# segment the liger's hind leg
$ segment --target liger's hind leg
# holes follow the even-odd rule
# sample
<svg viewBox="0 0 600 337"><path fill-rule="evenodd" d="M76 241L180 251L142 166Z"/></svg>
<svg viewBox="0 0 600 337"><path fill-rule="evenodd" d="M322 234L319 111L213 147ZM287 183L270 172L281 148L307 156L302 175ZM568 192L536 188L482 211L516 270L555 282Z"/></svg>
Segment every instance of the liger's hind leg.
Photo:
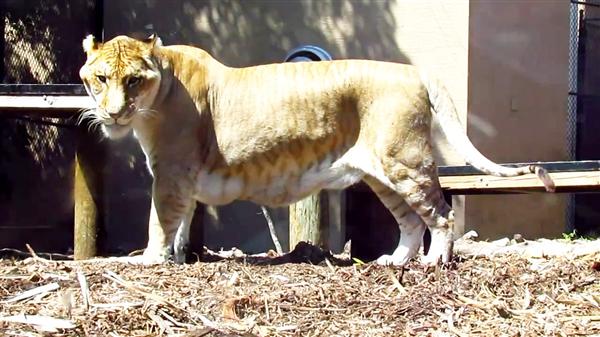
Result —
<svg viewBox="0 0 600 337"><path fill-rule="evenodd" d="M407 167L398 162L393 172L403 172L404 174L390 177L390 179L395 191L403 197L405 201L423 221L429 227L431 234L431 245L428 254L423 258L423 262L427 264L432 264L436 263L441 259L442 262L449 262L452 256L453 242L452 232L454 224L454 219L453 212L451 208L444 199L437 175L437 169L431 160L431 164L426 165L420 164L413 168Z"/></svg>
<svg viewBox="0 0 600 337"><path fill-rule="evenodd" d="M377 264L388 265L404 265L412 258L416 256L420 247L426 226L420 217L412 209L397 192L387 187L373 177L367 176L364 180L378 197L388 210L392 213L400 228L400 239L397 247L391 255L384 255L377 259Z"/></svg>

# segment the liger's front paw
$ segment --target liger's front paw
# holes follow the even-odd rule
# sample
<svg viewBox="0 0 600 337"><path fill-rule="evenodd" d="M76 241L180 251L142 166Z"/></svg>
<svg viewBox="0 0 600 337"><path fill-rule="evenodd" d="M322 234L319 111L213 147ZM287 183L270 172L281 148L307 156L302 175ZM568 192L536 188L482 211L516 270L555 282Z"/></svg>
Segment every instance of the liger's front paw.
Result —
<svg viewBox="0 0 600 337"><path fill-rule="evenodd" d="M150 256L143 254L145 255L118 257L114 259L115 261L125 263L141 265L155 265L165 263L169 259L161 256Z"/></svg>
<svg viewBox="0 0 600 337"><path fill-rule="evenodd" d="M143 265L153 265L162 264L168 261L170 256L166 253L154 251L146 249L142 255L131 256L127 256L114 258L114 260L118 262L134 264Z"/></svg>
<svg viewBox="0 0 600 337"><path fill-rule="evenodd" d="M378 265L386 265L403 266L407 264L410 259L411 258L407 256L403 257L391 255L381 255L376 261Z"/></svg>

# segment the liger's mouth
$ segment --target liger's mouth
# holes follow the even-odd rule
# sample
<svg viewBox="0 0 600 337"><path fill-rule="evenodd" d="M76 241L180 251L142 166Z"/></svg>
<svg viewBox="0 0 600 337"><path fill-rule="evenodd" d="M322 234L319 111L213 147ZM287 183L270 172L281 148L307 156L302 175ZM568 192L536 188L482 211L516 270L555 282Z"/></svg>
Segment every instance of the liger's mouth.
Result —
<svg viewBox="0 0 600 337"><path fill-rule="evenodd" d="M118 124L112 123L114 124L105 124L104 126L109 129L112 130L120 130L125 129L130 127L129 124L123 124L125 125Z"/></svg>
<svg viewBox="0 0 600 337"><path fill-rule="evenodd" d="M110 116L110 115L105 118L103 122L106 126L116 125L125 126L129 125L133 119L137 110L136 106L134 104L130 104L122 113Z"/></svg>
<svg viewBox="0 0 600 337"><path fill-rule="evenodd" d="M106 118L102 121L105 126L126 126L130 124L133 119L133 115L131 114L127 114L127 115L116 117L118 118Z"/></svg>

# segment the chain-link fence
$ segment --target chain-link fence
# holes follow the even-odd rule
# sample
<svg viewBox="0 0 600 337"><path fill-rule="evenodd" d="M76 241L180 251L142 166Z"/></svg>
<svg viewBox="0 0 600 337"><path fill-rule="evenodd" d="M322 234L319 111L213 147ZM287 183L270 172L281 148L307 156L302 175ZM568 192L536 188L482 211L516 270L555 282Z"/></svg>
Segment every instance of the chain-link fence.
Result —
<svg viewBox="0 0 600 337"><path fill-rule="evenodd" d="M56 251L66 251L72 246L73 202L71 195L73 183L73 162L75 151L75 136L72 130L74 120L62 120L46 117L24 117L26 112L0 113L0 247L22 248L27 242L41 249ZM80 41L89 33L97 32L100 23L98 1L88 0L0 0L0 95L28 95L49 93L62 85L70 90L80 86L66 85L79 83L78 70L85 60Z"/></svg>
<svg viewBox="0 0 600 337"><path fill-rule="evenodd" d="M81 41L84 36L96 30L96 1L90 0L2 0L0 5L2 12L2 21L0 25L3 32L2 47L2 69L1 77L2 83L40 84L78 83L78 69L84 60L84 56L81 50Z"/></svg>
<svg viewBox="0 0 600 337"><path fill-rule="evenodd" d="M600 136L597 131L600 127L600 75L600 14L600 1L576 1L571 1L570 16L571 27L569 57L569 84L567 132L570 160L598 160L600 156ZM600 223L600 212L597 207L600 200L600 194L595 193L579 194L571 196L567 214L570 230L574 229L582 235L600 235L600 230L597 224Z"/></svg>

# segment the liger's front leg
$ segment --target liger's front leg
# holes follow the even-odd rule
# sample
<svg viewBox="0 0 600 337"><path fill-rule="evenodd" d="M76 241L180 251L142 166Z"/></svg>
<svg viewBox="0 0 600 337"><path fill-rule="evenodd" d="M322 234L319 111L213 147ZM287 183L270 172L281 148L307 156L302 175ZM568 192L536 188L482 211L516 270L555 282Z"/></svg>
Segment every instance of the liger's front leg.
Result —
<svg viewBox="0 0 600 337"><path fill-rule="evenodd" d="M153 185L152 198L152 204L149 223L148 234L148 244L143 255L143 264L154 264L166 262L170 258L171 245L175 243L175 261L181 263L185 261L185 249L189 234L189 228L193 215L195 203L191 197L191 193L178 187L177 182L171 181L155 181ZM175 240L177 234L177 240Z"/></svg>

